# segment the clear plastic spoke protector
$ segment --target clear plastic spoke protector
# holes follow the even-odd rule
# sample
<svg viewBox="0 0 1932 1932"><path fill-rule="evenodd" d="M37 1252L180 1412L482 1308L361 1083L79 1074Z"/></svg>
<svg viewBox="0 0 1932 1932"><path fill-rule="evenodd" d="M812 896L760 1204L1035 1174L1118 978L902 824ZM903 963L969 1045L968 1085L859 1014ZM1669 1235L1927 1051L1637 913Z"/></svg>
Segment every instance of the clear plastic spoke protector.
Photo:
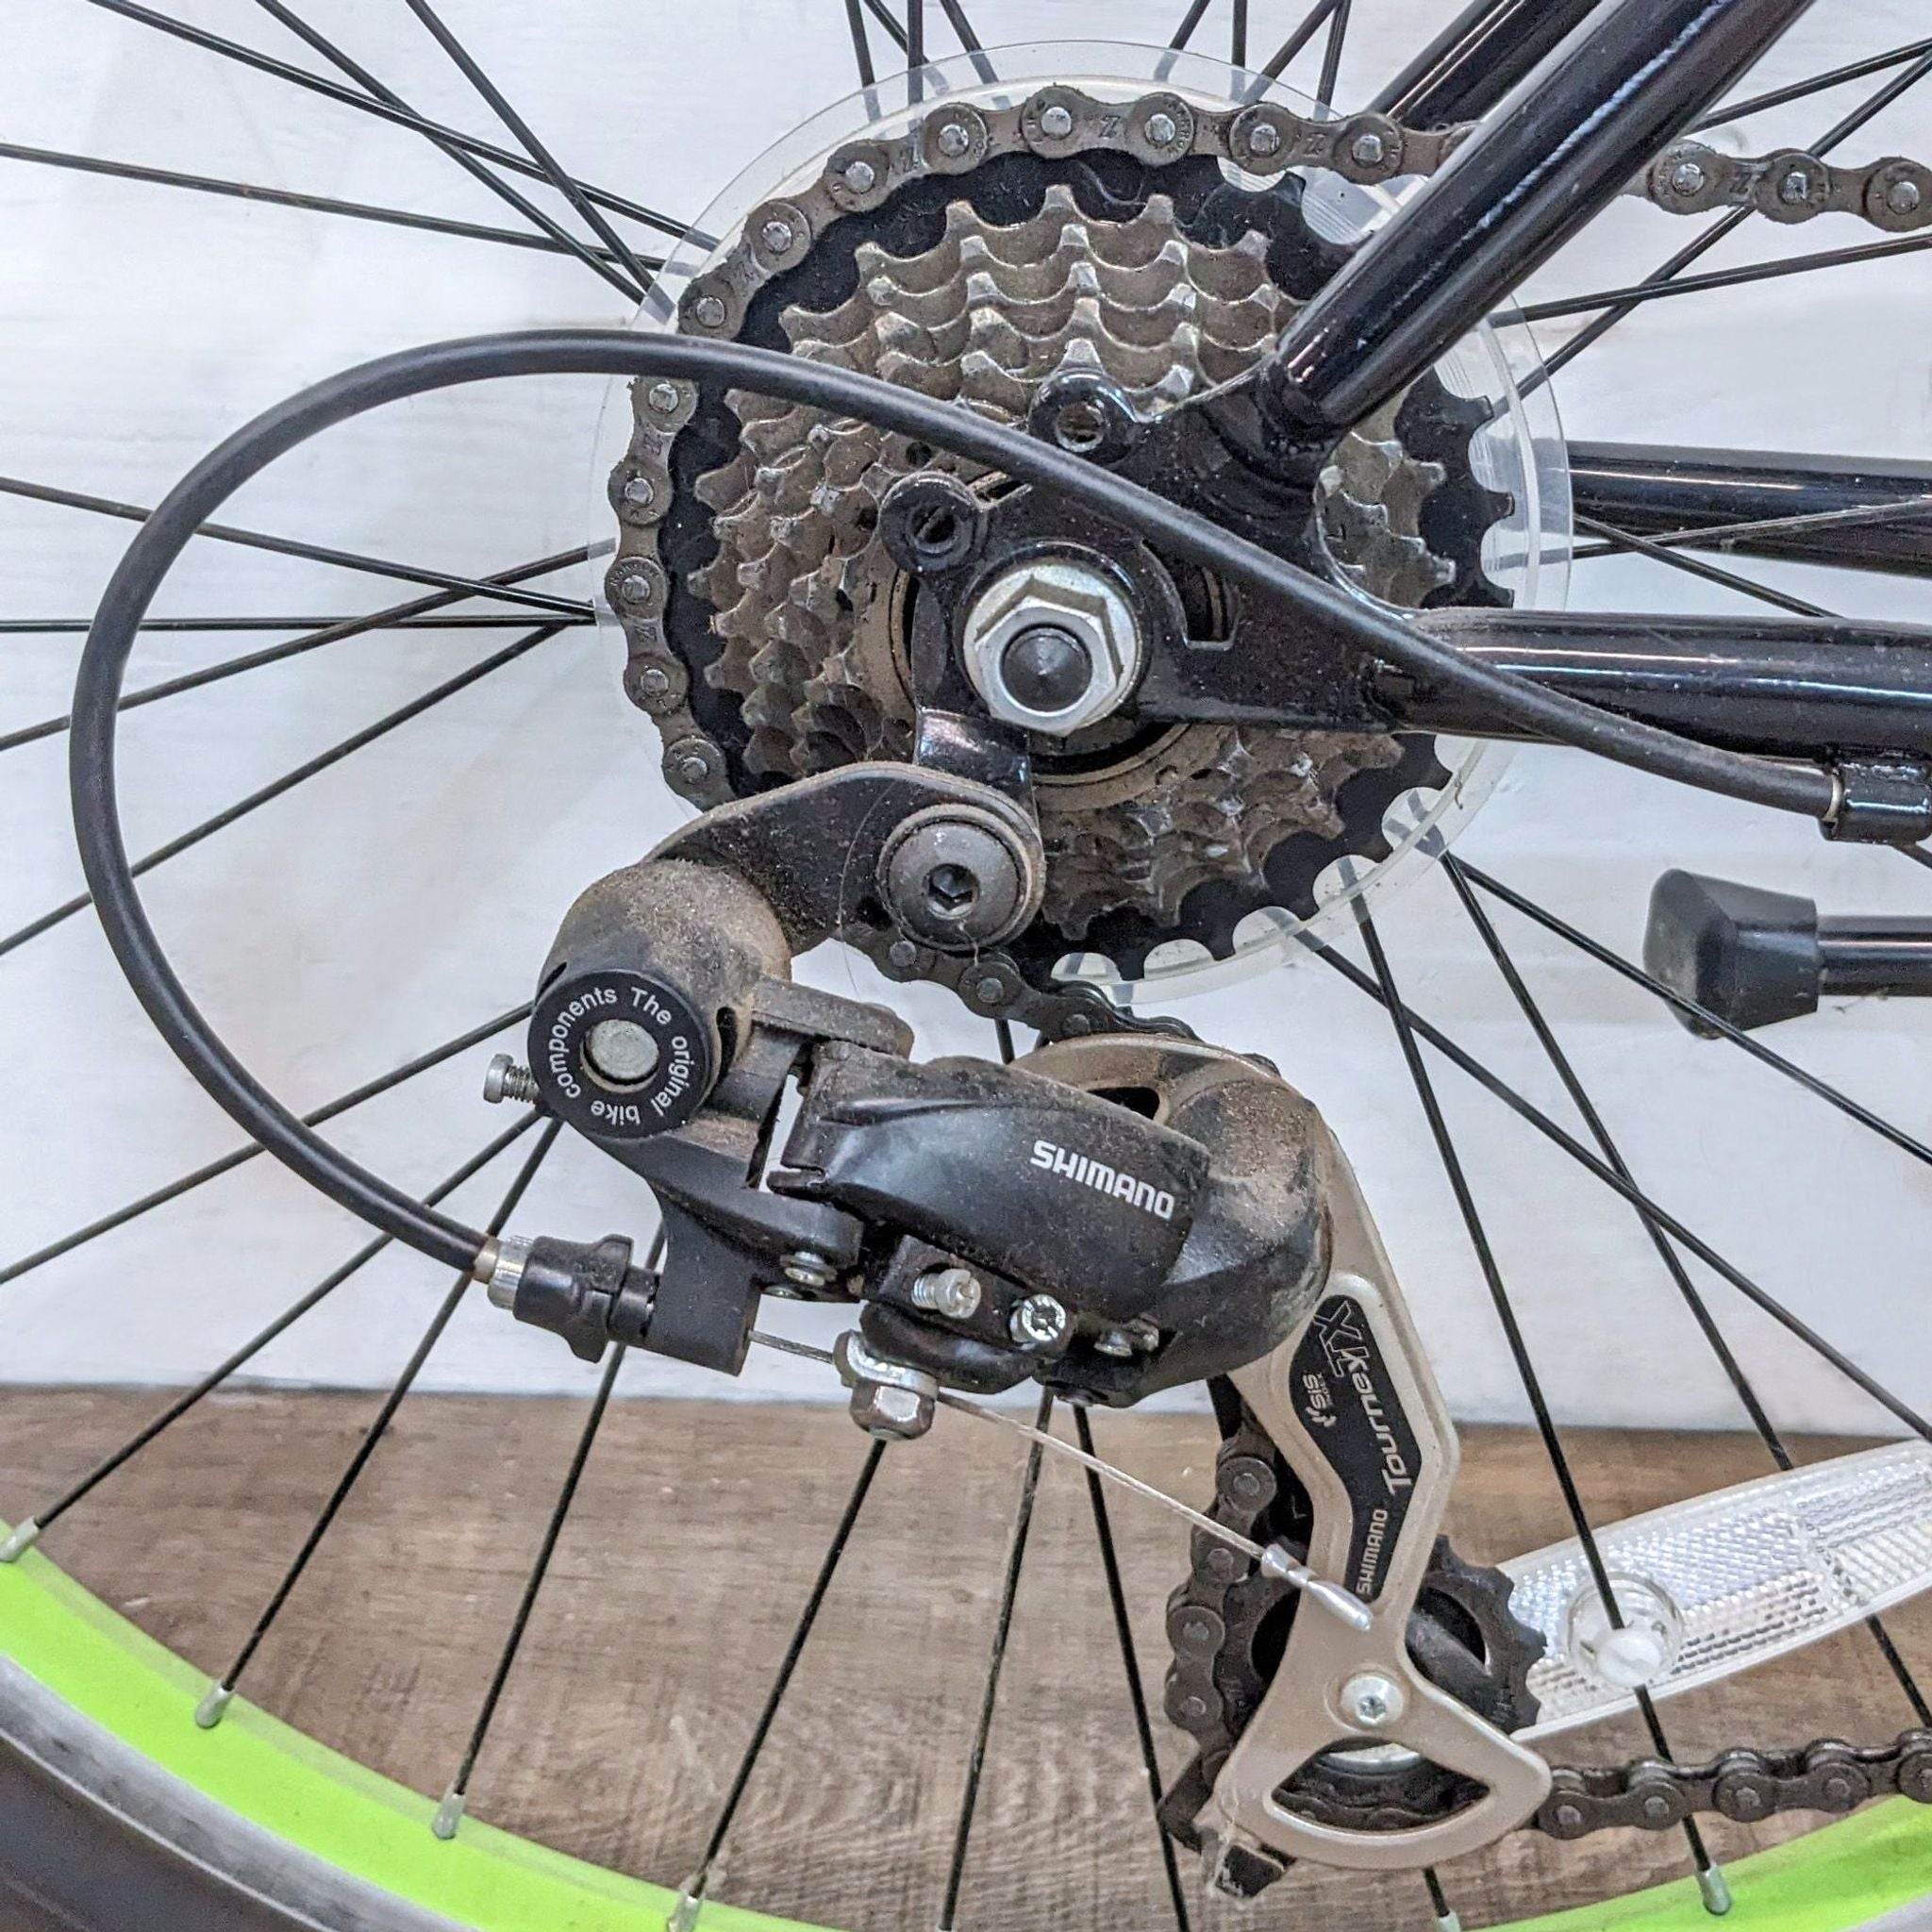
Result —
<svg viewBox="0 0 1932 1932"><path fill-rule="evenodd" d="M1514 1585L1510 1609L1545 1636L1547 1650L1528 1678L1541 1707L1538 1724L1520 1734L1525 1740L1552 1735L1632 1708L1640 1686L1660 1698L1717 1681L1829 1636L1932 1587L1932 1446L1915 1439L1771 1476L1625 1520L1595 1534L1620 1614L1608 1616L1580 1543L1574 1540L1503 1563Z"/></svg>

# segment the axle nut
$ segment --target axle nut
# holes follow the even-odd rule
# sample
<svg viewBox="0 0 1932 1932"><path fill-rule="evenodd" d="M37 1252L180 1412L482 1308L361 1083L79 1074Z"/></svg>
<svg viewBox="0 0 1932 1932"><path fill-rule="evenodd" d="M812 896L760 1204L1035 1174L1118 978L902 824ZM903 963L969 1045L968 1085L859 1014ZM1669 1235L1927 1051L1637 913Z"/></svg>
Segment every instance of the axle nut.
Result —
<svg viewBox="0 0 1932 1932"><path fill-rule="evenodd" d="M975 600L964 622L960 651L968 676L993 718L1044 735L1064 738L1109 716L1126 700L1141 674L1145 649L1139 622L1123 590L1098 566L1075 559L1043 558L1017 564L995 578Z"/></svg>

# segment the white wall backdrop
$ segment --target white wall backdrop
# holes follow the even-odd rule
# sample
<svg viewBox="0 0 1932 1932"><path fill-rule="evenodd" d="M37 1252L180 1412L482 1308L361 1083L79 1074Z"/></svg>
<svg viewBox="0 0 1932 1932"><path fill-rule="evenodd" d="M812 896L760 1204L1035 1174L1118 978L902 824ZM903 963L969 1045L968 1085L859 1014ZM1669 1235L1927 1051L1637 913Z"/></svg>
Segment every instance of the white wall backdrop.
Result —
<svg viewBox="0 0 1932 1932"><path fill-rule="evenodd" d="M620 695L612 640L574 630L158 872L148 900L191 984L258 1073L308 1108L524 997L563 907L583 883L645 849L678 814L658 779L656 732ZM533 324L621 322L617 297L571 259L0 161L0 473L148 504L213 440L289 391L357 358L440 336ZM1506 915L1502 924L1641 1178L1739 1263L1909 1396L1932 1395L1932 1326L1924 1319L1932 1174L1733 1052L1692 1041L1643 996ZM852 85L838 0L446 1L447 17L573 169L691 217L763 146ZM1650 306L1564 373L1557 392L1572 435L1920 456L1932 449L1932 274L1925 257ZM0 73L0 130L8 141L500 224L515 217L425 143L76 0L14 0ZM151 1035L86 914L0 960L0 1266L234 1146L238 1135ZM478 575L585 541L598 386L556 381L433 397L366 419L280 465L231 506L230 521ZM169 1382L197 1374L360 1243L364 1230L262 1160L0 1290L0 1378ZM1452 1071L1441 1084L1501 1258L1561 1412L1577 1420L1734 1425L1737 1407L1628 1210ZM1467 838L1470 855L1624 949L1638 944L1650 882L1671 863L1787 887L1839 911L1932 909L1932 881L1887 854L1830 848L1807 827L1551 752L1523 754ZM1518 1417L1522 1397L1385 1020L1312 962L1196 999L1186 1015L1209 1036L1267 1052L1326 1112L1353 1155L1459 1414ZM365 637L133 715L123 736L133 845L156 844L497 646L503 632ZM1385 928L1410 999L1563 1120L1561 1093L1439 876L1390 906ZM362 1385L392 1375L443 1284L425 1263L391 1252L260 1358L272 1377ZM476 1097L487 1046L341 1122L341 1142L402 1181L426 1188L505 1124ZM1780 1048L1924 1134L1930 1015L1905 1004L1845 1007L1772 1036ZM0 496L0 615L85 616L127 537L126 524ZM0 757L0 931L79 890L58 738ZM408 593L347 573L202 542L164 592L170 613L353 612ZM312 0L314 21L425 112L493 135L486 114L396 0ZM584 1374L554 1339L518 1330L475 1296L430 1363L428 1387L581 1388ZM1868 1428L1875 1411L1714 1281L1711 1297L1790 1426ZM566 1140L515 1224L581 1236L648 1225L641 1184ZM986 41L1167 38L1180 0L970 0ZM1923 0L1830 0L1758 72L1768 87L1923 33ZM1629 204L1535 282L1546 295L1633 280L1692 231ZM1358 0L1341 105L1357 101L1451 11L1451 0ZM64 708L78 639L0 638L0 732ZM1729 608L1725 595L1639 561L1579 566L1572 601L1626 608ZM1746 566L1840 610L1911 615L1920 600L1870 577ZM246 0L176 0L181 16L309 67L320 64ZM1932 89L1858 135L1845 158L1932 151ZM985 1032L935 993L908 993L924 1052L985 1049ZM1714 262L1866 240L1838 221L1793 232L1753 224ZM233 654L235 638L150 634L136 669L142 681ZM1752 123L1752 148L1813 139L1856 95L1843 91ZM1253 39L1264 53L1301 11L1299 0L1258 0ZM826 985L876 991L858 962L826 954L803 969ZM630 1390L712 1390L710 1379L640 1361ZM759 1364L741 1389L823 1388L795 1365ZM480 1220L509 1174L501 1162L454 1204Z"/></svg>

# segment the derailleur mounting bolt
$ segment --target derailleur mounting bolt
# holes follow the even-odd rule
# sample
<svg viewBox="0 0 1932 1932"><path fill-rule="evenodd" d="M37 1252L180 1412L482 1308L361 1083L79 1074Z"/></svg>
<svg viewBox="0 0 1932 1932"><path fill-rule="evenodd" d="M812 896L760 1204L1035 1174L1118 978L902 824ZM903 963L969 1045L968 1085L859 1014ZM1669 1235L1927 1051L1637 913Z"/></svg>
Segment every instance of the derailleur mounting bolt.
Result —
<svg viewBox="0 0 1932 1932"><path fill-rule="evenodd" d="M804 1288L821 1290L827 1288L838 1278L837 1265L821 1254L810 1250L798 1250L786 1255L781 1264L783 1273L787 1280Z"/></svg>
<svg viewBox="0 0 1932 1932"><path fill-rule="evenodd" d="M927 1271L912 1285L911 1299L917 1307L956 1320L964 1320L976 1312L982 1301L982 1285L970 1269L957 1266Z"/></svg>
<svg viewBox="0 0 1932 1932"><path fill-rule="evenodd" d="M1037 1293L1028 1296L1015 1307L1009 1318L1008 1330L1014 1341L1023 1346L1056 1346L1065 1339L1070 1325L1069 1312L1057 1298L1048 1294Z"/></svg>
<svg viewBox="0 0 1932 1932"><path fill-rule="evenodd" d="M483 1097L487 1103L494 1105L508 1100L535 1104L541 1099L541 1090L530 1070L517 1063L509 1054L499 1054L491 1059L483 1084Z"/></svg>
<svg viewBox="0 0 1932 1932"><path fill-rule="evenodd" d="M1401 1687L1390 1678L1374 1673L1364 1673L1349 1679L1343 1686L1339 1698L1340 1708L1348 1721L1368 1731L1382 1730L1400 1719L1407 1701Z"/></svg>

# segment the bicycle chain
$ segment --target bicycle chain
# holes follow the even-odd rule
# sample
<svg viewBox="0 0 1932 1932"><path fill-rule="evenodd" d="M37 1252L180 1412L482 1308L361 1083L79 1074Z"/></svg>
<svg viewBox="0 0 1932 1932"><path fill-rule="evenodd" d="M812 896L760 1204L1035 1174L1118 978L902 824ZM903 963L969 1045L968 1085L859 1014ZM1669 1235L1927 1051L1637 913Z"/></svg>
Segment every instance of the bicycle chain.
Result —
<svg viewBox="0 0 1932 1932"><path fill-rule="evenodd" d="M1874 1799L1895 1795L1932 1805L1932 1730L1917 1728L1902 1732L1890 1745L1858 1747L1838 1740L1822 1740L1803 1747L1764 1752L1744 1748L1727 1750L1702 1766L1688 1767L1657 1759L1641 1759L1622 1767L1557 1768L1548 1796L1531 1822L1533 1827L1559 1840L1575 1840L1607 1828L1670 1829L1698 1813L1714 1813L1738 1823L1756 1824L1782 1812L1800 1810L1842 1814Z"/></svg>

